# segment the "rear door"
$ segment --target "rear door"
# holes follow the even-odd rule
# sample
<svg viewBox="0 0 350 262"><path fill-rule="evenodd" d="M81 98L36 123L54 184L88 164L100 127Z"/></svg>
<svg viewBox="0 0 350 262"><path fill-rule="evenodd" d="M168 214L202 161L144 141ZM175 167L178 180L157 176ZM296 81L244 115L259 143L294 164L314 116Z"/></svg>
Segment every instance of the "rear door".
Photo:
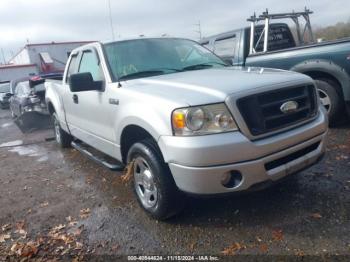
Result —
<svg viewBox="0 0 350 262"><path fill-rule="evenodd" d="M76 130L75 130L77 126L76 121L77 123L77 117L75 114L74 109L75 111L75 106L73 103L73 96L74 94L70 91L69 82L70 76L75 73L77 73L79 62L80 55L81 54L77 53L71 56L68 62L68 69L66 70L66 74L64 80L62 84L62 88L59 91L60 97L62 100L66 118L65 119L69 127L69 131L74 135L76 136Z"/></svg>
<svg viewBox="0 0 350 262"><path fill-rule="evenodd" d="M114 154L113 147L114 135L113 122L111 118L116 107L109 103L110 94L106 87L103 69L97 51L92 47L81 52L77 58L74 72L82 73L87 72L91 73L94 81L104 81L104 88L100 91L94 91L72 92L67 88L70 94L65 97L65 101L67 120L70 126L72 134L87 143L103 152L110 154Z"/></svg>

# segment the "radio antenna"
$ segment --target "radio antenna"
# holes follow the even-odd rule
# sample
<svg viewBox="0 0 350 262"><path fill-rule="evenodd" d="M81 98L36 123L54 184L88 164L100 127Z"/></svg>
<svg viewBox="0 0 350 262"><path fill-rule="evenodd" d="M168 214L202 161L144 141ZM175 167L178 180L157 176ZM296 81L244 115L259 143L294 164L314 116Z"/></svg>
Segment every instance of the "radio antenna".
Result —
<svg viewBox="0 0 350 262"><path fill-rule="evenodd" d="M115 40L115 36L113 24L112 15L111 4L110 0L108 0L109 17L110 22L112 37L113 42Z"/></svg>

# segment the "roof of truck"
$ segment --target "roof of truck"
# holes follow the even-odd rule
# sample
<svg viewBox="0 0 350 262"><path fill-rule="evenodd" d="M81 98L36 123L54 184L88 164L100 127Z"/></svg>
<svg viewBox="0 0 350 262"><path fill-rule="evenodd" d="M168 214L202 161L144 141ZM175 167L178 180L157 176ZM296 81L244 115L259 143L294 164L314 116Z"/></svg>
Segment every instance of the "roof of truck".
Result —
<svg viewBox="0 0 350 262"><path fill-rule="evenodd" d="M152 39L177 39L192 40L187 38L182 37L164 36L141 36L137 37L122 38L115 40L101 41L100 43L104 44L108 44L110 43L126 41L135 40Z"/></svg>

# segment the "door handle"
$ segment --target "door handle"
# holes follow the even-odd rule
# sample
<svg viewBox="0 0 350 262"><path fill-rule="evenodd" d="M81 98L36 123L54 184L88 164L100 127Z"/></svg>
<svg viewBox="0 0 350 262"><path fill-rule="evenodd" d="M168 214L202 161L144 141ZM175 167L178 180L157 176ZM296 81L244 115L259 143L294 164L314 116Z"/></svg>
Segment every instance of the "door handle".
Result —
<svg viewBox="0 0 350 262"><path fill-rule="evenodd" d="M80 102L77 100L79 100L77 95L75 93L73 96L73 102L77 104Z"/></svg>

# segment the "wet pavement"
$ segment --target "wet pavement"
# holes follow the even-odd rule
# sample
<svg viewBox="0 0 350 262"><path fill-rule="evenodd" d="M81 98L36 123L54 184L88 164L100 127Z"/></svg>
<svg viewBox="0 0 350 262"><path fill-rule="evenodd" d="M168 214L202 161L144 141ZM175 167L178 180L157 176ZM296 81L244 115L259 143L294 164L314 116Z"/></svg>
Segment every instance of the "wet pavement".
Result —
<svg viewBox="0 0 350 262"><path fill-rule="evenodd" d="M102 257L114 259L121 256L133 254L152 255L180 255L201 254L223 256L266 255L270 258L277 255L309 256L344 255L350 256L350 125L345 125L331 130L329 137L330 141L325 159L317 165L299 174L293 176L272 188L257 192L243 194L222 198L186 198L187 205L183 213L166 222L153 221L141 210L133 194L131 185L121 180L121 173L109 171L84 157L74 149L61 149L52 141L46 141L54 136L51 130L33 130L23 134L13 121L8 111L0 110L0 260L23 257L65 259L75 257L82 260L94 260Z"/></svg>

